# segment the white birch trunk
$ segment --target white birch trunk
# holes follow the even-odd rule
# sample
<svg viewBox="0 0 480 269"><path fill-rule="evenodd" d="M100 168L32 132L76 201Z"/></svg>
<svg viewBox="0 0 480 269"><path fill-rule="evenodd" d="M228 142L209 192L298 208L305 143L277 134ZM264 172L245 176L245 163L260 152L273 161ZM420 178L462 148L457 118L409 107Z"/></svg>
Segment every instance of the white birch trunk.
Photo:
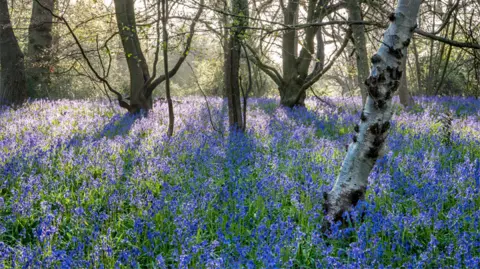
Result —
<svg viewBox="0 0 480 269"><path fill-rule="evenodd" d="M327 219L342 220L342 214L356 204L358 200L363 199L366 189L369 175L377 159L384 153L385 143L392 115L392 97L399 86L402 73L402 60L407 51L413 32L417 25L416 22L421 0L399 0L396 10L390 17L391 22L389 27L385 32L382 44L378 51L371 59L372 65L370 75L365 82L368 92L368 96L364 106L359 124L355 128L353 142L349 145L348 152L343 162L340 173L331 191L325 194L325 208Z"/></svg>

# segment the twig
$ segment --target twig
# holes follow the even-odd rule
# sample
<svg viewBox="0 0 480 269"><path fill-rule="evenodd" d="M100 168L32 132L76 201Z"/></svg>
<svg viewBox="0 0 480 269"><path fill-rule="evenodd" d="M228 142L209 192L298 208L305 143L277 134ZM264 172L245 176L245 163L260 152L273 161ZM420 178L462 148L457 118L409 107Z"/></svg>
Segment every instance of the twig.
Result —
<svg viewBox="0 0 480 269"><path fill-rule="evenodd" d="M118 102L120 106L130 111L132 107L128 103L124 101L123 96L111 86L109 82L103 77L99 75L95 68L93 66L85 52L78 38L75 34L73 30L66 19L62 16L55 14L52 10L45 6L39 1L35 0L42 8L48 11L51 15L57 19L62 21L65 25L72 36L74 38L75 42L79 49L90 70L94 73L95 77L105 84L110 92L114 93L117 97Z"/></svg>
<svg viewBox="0 0 480 269"><path fill-rule="evenodd" d="M332 108L336 108L337 107L333 104L324 99L317 95L315 91L314 91L312 87L310 87L310 89L316 99Z"/></svg>
<svg viewBox="0 0 480 269"><path fill-rule="evenodd" d="M195 81L196 84L199 89L204 97L204 99L206 103L207 109L209 116L209 120L212 127L214 131L215 131L218 133L223 135L223 132L222 132L216 128L213 122L211 111L208 101L207 97L201 86L194 70L190 63L187 60L187 64L190 68L194 77Z"/></svg>

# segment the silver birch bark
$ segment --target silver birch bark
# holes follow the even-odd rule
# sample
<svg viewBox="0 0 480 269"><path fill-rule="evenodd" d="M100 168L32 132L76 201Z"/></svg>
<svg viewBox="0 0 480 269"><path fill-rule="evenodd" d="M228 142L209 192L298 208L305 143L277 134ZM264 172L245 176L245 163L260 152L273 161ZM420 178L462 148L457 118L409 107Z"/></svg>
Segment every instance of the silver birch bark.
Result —
<svg viewBox="0 0 480 269"><path fill-rule="evenodd" d="M392 115L392 97L399 86L402 75L402 60L406 54L413 32L417 26L416 22L421 0L399 0L396 10L390 17L391 22L384 35L382 44L378 51L371 59L372 67L369 78L365 82L368 92L368 96L361 115L359 124L355 128L356 133L345 157L339 174L331 191L325 194L325 204L326 218L336 221L342 220L342 215L364 197L368 182L369 175L376 161L385 151L385 144Z"/></svg>

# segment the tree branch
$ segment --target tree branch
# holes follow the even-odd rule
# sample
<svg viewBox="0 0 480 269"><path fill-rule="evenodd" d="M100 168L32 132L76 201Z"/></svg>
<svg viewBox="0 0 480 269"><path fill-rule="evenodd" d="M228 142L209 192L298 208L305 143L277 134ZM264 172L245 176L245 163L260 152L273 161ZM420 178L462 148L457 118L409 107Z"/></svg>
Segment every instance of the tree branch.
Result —
<svg viewBox="0 0 480 269"><path fill-rule="evenodd" d="M352 32L350 28L347 32L345 37L341 46L336 52L328 64L320 71L319 72L310 74L308 78L307 77L307 82L303 85L301 90L300 93L305 91L321 78L333 65L346 47L350 39Z"/></svg>
<svg viewBox="0 0 480 269"><path fill-rule="evenodd" d="M415 33L428 38L456 47L463 48L480 49L480 44L474 43L468 43L460 42L446 38L438 36L420 29L415 29Z"/></svg>
<svg viewBox="0 0 480 269"><path fill-rule="evenodd" d="M218 133L223 135L223 134L220 130L216 128L214 123L213 122L211 111L206 94L205 93L200 84L197 76L194 69L191 64L187 62L188 67L189 66L191 70L196 83L203 96L206 103L207 109L209 116L210 123L212 127L212 129Z"/></svg>
<svg viewBox="0 0 480 269"><path fill-rule="evenodd" d="M195 31L195 27L203 11L204 4L204 0L200 0L199 8L193 20L188 33L184 51L183 52L181 57L177 61L175 65L168 73L168 77L173 77L177 72L187 57L190 51L191 45ZM148 98L150 97L156 87L160 84L166 79L166 75L164 74L151 82L147 85L145 85L145 97ZM164 71L167 72L167 70Z"/></svg>
<svg viewBox="0 0 480 269"><path fill-rule="evenodd" d="M106 85L109 91L115 94L117 97L118 102L120 106L130 111L132 107L128 103L124 101L123 96L110 85L110 84L104 77L100 76L93 66L86 54L78 38L75 34L73 30L66 19L62 16L57 15L53 11L42 4L39 0L35 0L41 7L49 12L52 16L61 21L65 24L68 30L74 39L76 44L81 52L82 56L86 62L90 70L92 71L96 78Z"/></svg>
<svg viewBox="0 0 480 269"><path fill-rule="evenodd" d="M256 65L266 74L279 86L283 83L283 78L280 74L275 68L268 65L262 62L259 57L251 46L247 44L244 45L248 48L252 55L254 64ZM248 57L248 55L245 56Z"/></svg>

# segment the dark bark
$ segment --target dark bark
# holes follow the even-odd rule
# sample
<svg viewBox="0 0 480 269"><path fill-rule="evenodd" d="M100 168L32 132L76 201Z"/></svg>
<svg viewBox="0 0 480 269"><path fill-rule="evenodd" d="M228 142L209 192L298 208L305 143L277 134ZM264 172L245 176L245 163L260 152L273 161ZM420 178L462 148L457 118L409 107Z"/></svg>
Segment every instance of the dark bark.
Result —
<svg viewBox="0 0 480 269"><path fill-rule="evenodd" d="M228 48L226 53L225 74L225 91L227 96L228 104L229 123L230 127L239 129L239 130L243 129L243 122L241 106L240 89L239 81L240 57L240 47L239 43L240 41L233 37L230 37Z"/></svg>
<svg viewBox="0 0 480 269"><path fill-rule="evenodd" d="M399 91L398 89L400 102L405 108L411 107L414 103L414 101L409 91L408 83L406 73L407 75L407 57L403 57L405 58L402 61L401 70L403 71L403 75L401 79L400 78L400 82Z"/></svg>
<svg viewBox="0 0 480 269"><path fill-rule="evenodd" d="M288 30L284 31L282 41L282 57L283 77L285 81L289 81L295 78L297 75L296 53L295 50L296 47L295 42L296 30ZM284 24L292 26L294 25L298 10L299 4L297 0L289 0L286 8L284 11Z"/></svg>
<svg viewBox="0 0 480 269"><path fill-rule="evenodd" d="M242 114L241 100L239 79L240 63L241 43L245 38L245 29L248 25L248 0L233 0L231 5L232 7L232 14L236 15L233 19L228 46L226 51L225 64L225 90L228 101L229 123L231 128L235 128L238 130L244 130L244 121Z"/></svg>
<svg viewBox="0 0 480 269"><path fill-rule="evenodd" d="M365 85L363 82L368 78L369 72L368 56L367 52L366 43L365 30L365 26L361 24L356 25L352 25L352 35L355 41L354 45L355 47L356 62L357 72L357 78L362 98L362 103L364 104L366 100L367 94L367 90ZM361 6L359 0L347 0L347 5L349 16L349 20L354 21L362 21Z"/></svg>
<svg viewBox="0 0 480 269"><path fill-rule="evenodd" d="M150 78L148 67L140 45L136 27L134 4L133 0L115 0L115 7L117 22L124 51L130 75L130 100L131 112L136 113L143 110L148 112L152 107L152 99L150 95L147 99L144 94L144 85Z"/></svg>
<svg viewBox="0 0 480 269"><path fill-rule="evenodd" d="M27 63L27 79L33 97L48 97L50 85L50 64L52 56L51 53L53 39L52 34L52 29L53 15L46 9L53 10L54 8L54 0L39 0L42 4L41 6L37 1L33 1L32 6L32 13L29 27L28 38L28 48L26 57ZM46 8L48 9L43 8L42 5Z"/></svg>
<svg viewBox="0 0 480 269"><path fill-rule="evenodd" d="M27 96L24 61L24 56L18 44L18 42L14 34L9 14L7 0L0 0L0 65L2 70L0 80L0 105L20 105L26 100Z"/></svg>
<svg viewBox="0 0 480 269"><path fill-rule="evenodd" d="M306 95L306 91L302 91L302 87L303 83L302 82L298 83L295 79L291 79L291 80L284 84L279 87L280 95L280 104L285 107L304 106L305 104Z"/></svg>
<svg viewBox="0 0 480 269"><path fill-rule="evenodd" d="M309 0L304 4L297 0L290 0L282 7L285 27L282 37L282 75L273 67L262 62L259 55L249 46L249 49L253 56L252 59L256 66L272 79L277 85L280 95L280 104L287 107L304 106L304 102L306 95L306 90L319 80L331 66L331 64L325 64L324 49L324 44L321 31L321 24L323 19L329 14L345 6L344 2L332 4L328 1L318 0ZM296 27L299 9L300 4L305 5L307 14L306 23L301 25L308 25L308 27ZM302 36L302 47L299 53L297 51L298 48L297 31L303 31ZM340 54L336 53L336 56L331 58L331 62L334 62ZM316 61L314 68L310 68L313 61ZM339 50L341 52L346 47L342 45Z"/></svg>
<svg viewBox="0 0 480 269"><path fill-rule="evenodd" d="M247 130L246 129L247 123L247 104L249 96L253 88L253 77L251 65L250 61L248 57L244 57L246 58L247 65L248 79L248 85L245 91L243 87L242 86L241 76L239 81L242 92L243 100L243 109L242 113L243 117L243 131ZM246 56L247 54L247 50L245 45L242 45L243 50L245 54Z"/></svg>
<svg viewBox="0 0 480 269"><path fill-rule="evenodd" d="M228 25L228 8L227 1L225 0L223 2L223 9L224 13L222 13L221 18L221 27L223 28L221 41L222 40L223 57L224 63L223 69L224 73L223 77L224 81L223 81L226 86L227 75L227 71L230 67L227 65L227 61L229 53L228 54L229 48L229 30L226 26ZM222 89L222 95L227 98L226 88L224 85Z"/></svg>
<svg viewBox="0 0 480 269"><path fill-rule="evenodd" d="M162 17L163 39L163 47L162 45L163 50L165 75L165 82L166 96L168 107L169 122L167 134L170 138L173 134L174 122L174 118L173 103L171 98L170 87L170 78L168 72L169 69L168 64L168 44L169 40L167 28L168 26L168 17L169 13L168 8L168 0L162 0Z"/></svg>
<svg viewBox="0 0 480 269"><path fill-rule="evenodd" d="M419 57L417 49L416 42L415 38L412 38L412 46L414 54L415 60L415 65L417 84L417 90L419 94L423 88L422 83L423 78L422 77L422 72L420 64Z"/></svg>
<svg viewBox="0 0 480 269"><path fill-rule="evenodd" d="M325 47L323 38L322 29L320 28L317 30L316 37L317 45L316 43L317 48L316 55L317 61L315 64L315 66L314 73L323 70L325 62Z"/></svg>
<svg viewBox="0 0 480 269"><path fill-rule="evenodd" d="M439 84L436 89L436 94L441 91L445 78L450 60L450 56L452 51L452 47L451 44L448 48L447 54L445 60L444 68L443 68L439 83ZM455 32L457 21L458 20L454 19L452 32L450 37L452 41L455 37Z"/></svg>

